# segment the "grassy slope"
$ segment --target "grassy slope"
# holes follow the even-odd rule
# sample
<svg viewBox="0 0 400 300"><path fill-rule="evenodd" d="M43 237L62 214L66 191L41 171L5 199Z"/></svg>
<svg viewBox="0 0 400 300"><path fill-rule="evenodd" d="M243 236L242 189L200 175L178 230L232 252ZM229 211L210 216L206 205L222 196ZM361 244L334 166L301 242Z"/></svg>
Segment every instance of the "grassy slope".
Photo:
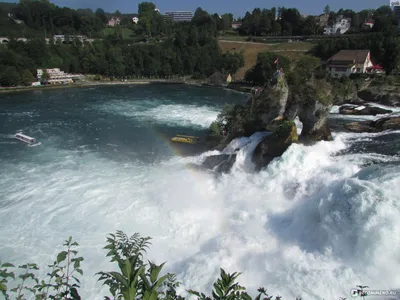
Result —
<svg viewBox="0 0 400 300"><path fill-rule="evenodd" d="M124 39L126 39L131 38L132 32L132 30L128 28L124 27L122 27L118 29L120 29ZM103 30L104 37L114 34L117 29L117 28L108 27Z"/></svg>
<svg viewBox="0 0 400 300"><path fill-rule="evenodd" d="M238 80L243 78L247 70L254 66L256 62L258 53L265 51L272 51L277 52L281 55L285 56L292 60L296 60L300 56L306 54L306 51L310 50L313 46L313 44L304 42L287 43L273 44L266 44L248 43L228 41L221 41L220 39L219 44L223 52L231 50L238 51L244 50L245 66L239 70L236 74L236 79Z"/></svg>

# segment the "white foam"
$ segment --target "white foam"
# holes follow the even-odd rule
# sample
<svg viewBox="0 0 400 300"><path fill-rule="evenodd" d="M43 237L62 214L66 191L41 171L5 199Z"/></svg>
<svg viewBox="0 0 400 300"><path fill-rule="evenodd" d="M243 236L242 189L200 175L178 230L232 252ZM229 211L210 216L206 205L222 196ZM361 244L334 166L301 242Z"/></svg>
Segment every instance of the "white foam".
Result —
<svg viewBox="0 0 400 300"><path fill-rule="evenodd" d="M220 111L215 107L205 105L201 106L188 104L169 104L169 101L144 100L146 101L116 101L101 105L100 108L105 111L123 115L135 118L140 121L147 122L154 122L167 125L194 126L204 128L208 128L214 120L215 121Z"/></svg>
<svg viewBox="0 0 400 300"><path fill-rule="evenodd" d="M333 156L336 152L346 148L354 134L336 134L334 142L321 142L313 146L292 145L281 158L275 160L259 174L248 173L248 162L256 136L233 142L229 147L233 149L240 145L238 160L232 173L217 178L207 173L190 170L184 166L187 162L200 163L208 156L220 152L210 152L193 158L175 158L154 166L128 162L124 165L104 158L90 151L80 153L47 147L32 161L3 163L0 172L1 225L0 232L0 259L18 264L32 261L44 266L51 263L65 238L71 235L81 244L80 252L85 258L83 265L85 275L81 292L83 299L99 299L107 293L92 275L101 270L106 271L114 268L105 257L104 245L107 233L120 229L129 234L136 232L153 237L153 245L148 254L148 258L158 263L167 262L165 271L175 272L183 284L181 291L187 288L200 289L208 294L221 266L228 272L239 271L243 273L239 279L240 283L248 287L250 294L254 296L258 287L265 286L270 294L281 295L285 300L300 297L304 299L335 299L349 296L350 289L361 283L376 289L391 289L400 286L399 268L400 230L398 196L400 192L400 171L398 166L387 167L377 166L362 170L358 163L346 156Z"/></svg>

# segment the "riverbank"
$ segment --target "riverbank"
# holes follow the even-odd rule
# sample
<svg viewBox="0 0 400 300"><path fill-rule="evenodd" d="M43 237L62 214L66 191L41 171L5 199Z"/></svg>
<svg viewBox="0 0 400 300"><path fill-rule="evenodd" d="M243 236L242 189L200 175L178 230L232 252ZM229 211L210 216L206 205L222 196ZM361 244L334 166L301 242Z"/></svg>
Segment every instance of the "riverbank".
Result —
<svg viewBox="0 0 400 300"><path fill-rule="evenodd" d="M83 81L71 84L54 85L34 86L3 87L0 87L0 93L9 93L25 91L47 90L67 88L89 87L96 86L119 85L133 85L156 84L180 84L201 86L203 82L199 80L172 79L144 79L142 80L129 80L123 81L119 80L107 81Z"/></svg>

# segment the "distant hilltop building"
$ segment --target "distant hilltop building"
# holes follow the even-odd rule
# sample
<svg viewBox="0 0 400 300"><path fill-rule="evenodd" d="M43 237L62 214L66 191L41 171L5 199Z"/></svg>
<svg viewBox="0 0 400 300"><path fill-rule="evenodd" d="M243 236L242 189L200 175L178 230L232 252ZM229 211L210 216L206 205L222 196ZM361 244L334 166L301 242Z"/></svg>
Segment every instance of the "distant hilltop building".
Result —
<svg viewBox="0 0 400 300"><path fill-rule="evenodd" d="M234 29L238 29L242 27L242 22L238 22L236 21L232 23L231 27Z"/></svg>
<svg viewBox="0 0 400 300"><path fill-rule="evenodd" d="M393 0L389 2L389 4L391 7L393 9L396 20L396 21L400 22L400 1L393 1Z"/></svg>
<svg viewBox="0 0 400 300"><path fill-rule="evenodd" d="M114 26L120 25L120 23L121 21L119 17L114 18L113 16L108 22L108 26L112 27L116 27Z"/></svg>
<svg viewBox="0 0 400 300"><path fill-rule="evenodd" d="M137 24L139 21L138 15L134 15L132 18L132 22L135 24Z"/></svg>
<svg viewBox="0 0 400 300"><path fill-rule="evenodd" d="M346 32L350 29L351 25L351 19L349 18L344 18L343 15L341 15L336 18L336 23L335 23L331 26L325 27L324 30L324 35L344 34Z"/></svg>
<svg viewBox="0 0 400 300"><path fill-rule="evenodd" d="M364 28L369 28L371 29L374 25L375 22L373 18L368 18L364 24L363 23Z"/></svg>
<svg viewBox="0 0 400 300"><path fill-rule="evenodd" d="M191 21L192 20L194 16L193 12L189 11L171 11L169 12L165 12L165 16L171 19L176 22L189 21Z"/></svg>

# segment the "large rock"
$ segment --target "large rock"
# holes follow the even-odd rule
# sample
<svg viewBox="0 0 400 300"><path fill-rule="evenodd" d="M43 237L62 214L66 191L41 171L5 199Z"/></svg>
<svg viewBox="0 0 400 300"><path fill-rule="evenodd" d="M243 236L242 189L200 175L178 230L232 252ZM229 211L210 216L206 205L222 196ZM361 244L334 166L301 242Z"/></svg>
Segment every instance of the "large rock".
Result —
<svg viewBox="0 0 400 300"><path fill-rule="evenodd" d="M373 102L382 104L390 106L400 106L400 93L397 91L393 89L385 89L381 88L377 90L373 89L368 89L358 92L358 97L368 102Z"/></svg>
<svg viewBox="0 0 400 300"><path fill-rule="evenodd" d="M377 107L371 106L353 107L347 106L343 106L339 108L339 113L345 115L373 115L373 116L392 113L392 112L393 111L384 109Z"/></svg>
<svg viewBox="0 0 400 300"><path fill-rule="evenodd" d="M375 132L379 132L387 130L399 130L400 128L400 117L384 117L386 118L381 118L375 121L371 121L353 122L347 124L346 123L344 127L348 130L352 132L358 132L356 133L367 132L371 133Z"/></svg>
<svg viewBox="0 0 400 300"><path fill-rule="evenodd" d="M257 146L253 153L252 160L256 167L256 170L259 170L268 165L273 159L282 155L288 148L292 143L298 141L297 130L296 125L291 121L278 121L276 125L274 124L270 125L274 130L273 134L266 136Z"/></svg>
<svg viewBox="0 0 400 300"><path fill-rule="evenodd" d="M223 154L219 155L215 155L207 157L201 166L207 169L215 171L221 173L227 173L230 171L234 164L236 160L236 154Z"/></svg>
<svg viewBox="0 0 400 300"><path fill-rule="evenodd" d="M308 142L324 140L328 141L332 140L331 132L329 128L328 119L332 106L333 98L331 87L326 81L315 81L294 91L291 91L288 102L288 105L285 112L285 117L290 120L294 120L298 116L303 125L302 132L300 136L300 141Z"/></svg>
<svg viewBox="0 0 400 300"><path fill-rule="evenodd" d="M284 76L283 74L281 77L275 79L270 83L265 86L260 93L253 97L253 101L250 101L248 106L251 112L256 112L259 117L264 125L266 126L272 122L276 117L280 116L282 117L286 109L289 92L289 88Z"/></svg>

